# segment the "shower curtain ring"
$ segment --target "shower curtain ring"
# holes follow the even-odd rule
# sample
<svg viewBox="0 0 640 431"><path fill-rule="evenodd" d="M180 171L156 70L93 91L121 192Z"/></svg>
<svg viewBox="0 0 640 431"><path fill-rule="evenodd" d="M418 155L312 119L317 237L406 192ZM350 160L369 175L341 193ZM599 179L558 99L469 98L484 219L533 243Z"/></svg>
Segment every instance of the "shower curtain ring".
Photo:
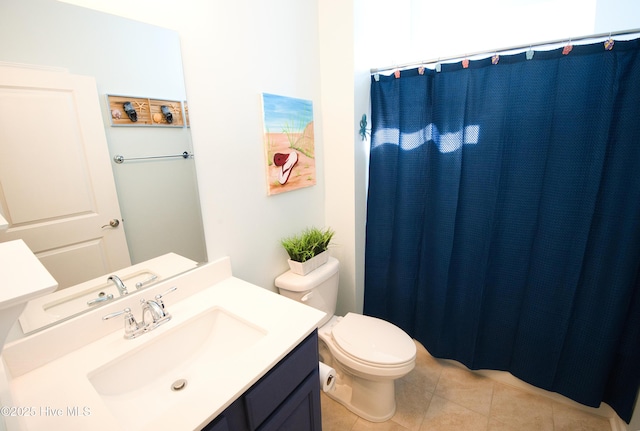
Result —
<svg viewBox="0 0 640 431"><path fill-rule="evenodd" d="M567 45L563 48L562 53L564 55L566 55L570 53L573 47L571 43L571 37L570 37Z"/></svg>

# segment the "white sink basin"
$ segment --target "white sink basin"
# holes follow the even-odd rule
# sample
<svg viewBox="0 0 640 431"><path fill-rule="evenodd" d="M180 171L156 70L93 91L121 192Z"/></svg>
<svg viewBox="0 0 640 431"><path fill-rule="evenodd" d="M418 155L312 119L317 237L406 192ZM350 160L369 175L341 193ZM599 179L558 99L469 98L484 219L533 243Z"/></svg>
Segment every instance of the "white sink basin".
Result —
<svg viewBox="0 0 640 431"><path fill-rule="evenodd" d="M114 416L131 429L141 427L153 418L143 413L164 411L184 399L192 391L197 391L217 383L210 377L212 368L224 365L255 344L266 335L267 331L219 307L216 307L205 311L174 328L170 328L156 338L94 370L87 377ZM173 386L180 386L177 391Z"/></svg>

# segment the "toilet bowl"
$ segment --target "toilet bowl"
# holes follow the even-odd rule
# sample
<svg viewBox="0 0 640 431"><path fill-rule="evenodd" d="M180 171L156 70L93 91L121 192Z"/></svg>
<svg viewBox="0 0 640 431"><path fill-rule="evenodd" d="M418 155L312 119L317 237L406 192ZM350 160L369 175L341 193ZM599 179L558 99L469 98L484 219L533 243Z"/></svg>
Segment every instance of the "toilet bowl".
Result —
<svg viewBox="0 0 640 431"><path fill-rule="evenodd" d="M395 380L408 374L415 367L416 347L412 339L400 328L384 320L355 313L348 313L343 317L334 315L337 296L339 263L336 259L330 258L326 264L304 276L289 271L276 278L275 283L279 290L280 294L324 311L327 315L320 323L318 329L320 359L337 371L337 379L334 389L327 392L328 396L339 402L359 416L373 422L382 422L391 418L395 412Z"/></svg>

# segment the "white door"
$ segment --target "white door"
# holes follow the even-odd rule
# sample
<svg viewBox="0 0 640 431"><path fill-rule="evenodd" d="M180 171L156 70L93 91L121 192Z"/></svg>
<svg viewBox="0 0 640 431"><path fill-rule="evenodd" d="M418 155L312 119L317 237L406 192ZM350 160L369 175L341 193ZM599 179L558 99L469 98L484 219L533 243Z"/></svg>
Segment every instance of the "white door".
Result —
<svg viewBox="0 0 640 431"><path fill-rule="evenodd" d="M6 66L0 66L0 211L9 224L8 229L0 232L0 242L22 238L63 288L100 276L131 264L120 212L100 108L95 78L61 72Z"/></svg>

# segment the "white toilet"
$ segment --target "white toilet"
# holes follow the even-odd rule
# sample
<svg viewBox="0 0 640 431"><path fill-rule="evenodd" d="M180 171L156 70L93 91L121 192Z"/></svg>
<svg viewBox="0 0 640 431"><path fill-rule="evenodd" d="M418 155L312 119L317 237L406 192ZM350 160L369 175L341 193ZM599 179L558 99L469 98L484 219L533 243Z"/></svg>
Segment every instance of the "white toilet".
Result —
<svg viewBox="0 0 640 431"><path fill-rule="evenodd" d="M319 324L318 332L320 343L319 348L321 361L334 368L337 374L336 386L326 394L339 402L356 414L365 419L374 422L382 422L391 418L395 412L395 380L408 374L415 367L416 347L412 339L402 330L389 322L376 318L348 312L344 317L334 316L338 289L339 261L330 257L327 263L304 276L289 271L276 278L275 284L279 289L280 294L326 312L327 316Z"/></svg>

